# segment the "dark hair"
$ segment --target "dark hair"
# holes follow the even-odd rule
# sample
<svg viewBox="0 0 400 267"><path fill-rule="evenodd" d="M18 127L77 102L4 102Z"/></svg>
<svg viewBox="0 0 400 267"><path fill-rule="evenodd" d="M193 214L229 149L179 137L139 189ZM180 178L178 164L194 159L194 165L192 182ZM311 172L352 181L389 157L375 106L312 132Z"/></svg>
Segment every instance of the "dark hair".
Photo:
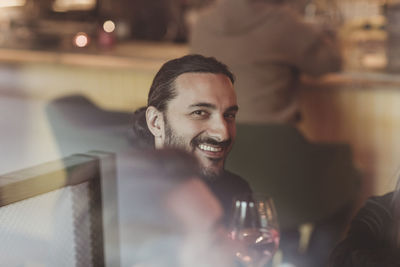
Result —
<svg viewBox="0 0 400 267"><path fill-rule="evenodd" d="M136 110L134 114L133 131L133 135L136 140L134 141L140 146L150 146L154 147L154 138L147 126L146 122L145 113L148 106L153 106L162 112L165 112L169 101L176 97L176 93L174 83L178 76L185 73L210 73L226 75L233 84L235 79L235 78L226 65L220 62L213 57L207 57L196 54L192 54L168 61L164 64L157 73L154 78L148 95L148 100L147 107L143 107Z"/></svg>

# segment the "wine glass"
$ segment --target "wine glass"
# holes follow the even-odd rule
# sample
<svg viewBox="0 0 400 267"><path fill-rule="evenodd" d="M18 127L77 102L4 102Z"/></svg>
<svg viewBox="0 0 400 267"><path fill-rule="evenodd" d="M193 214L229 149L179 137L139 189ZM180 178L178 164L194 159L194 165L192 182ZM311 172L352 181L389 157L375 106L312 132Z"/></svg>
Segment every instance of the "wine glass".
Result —
<svg viewBox="0 0 400 267"><path fill-rule="evenodd" d="M233 204L233 210L230 225L230 237L235 243L235 255L240 262L245 266L250 267L263 267L269 262L277 250L279 245L279 230L276 212L272 198L263 194L245 194L234 197Z"/></svg>

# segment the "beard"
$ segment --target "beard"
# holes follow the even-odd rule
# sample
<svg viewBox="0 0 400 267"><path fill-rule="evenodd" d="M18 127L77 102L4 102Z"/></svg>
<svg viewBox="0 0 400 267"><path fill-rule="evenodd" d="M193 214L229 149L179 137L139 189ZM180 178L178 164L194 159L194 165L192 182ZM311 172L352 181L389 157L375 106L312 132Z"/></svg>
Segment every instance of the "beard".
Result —
<svg viewBox="0 0 400 267"><path fill-rule="evenodd" d="M185 141L183 137L176 134L173 130L165 116L165 141L164 145L167 147L181 149L187 151L191 153L194 151L195 147L194 146L192 150L188 149L187 145L185 145Z"/></svg>
<svg viewBox="0 0 400 267"><path fill-rule="evenodd" d="M193 138L190 142L185 142L184 138L176 133L172 128L165 116L165 141L164 145L167 147L185 150L195 156L194 152L195 152L197 146L202 143L206 144L217 145L226 148L231 144L231 139L223 142L219 142L212 138L208 137L201 137L201 133ZM217 168L207 167L202 164L200 159L196 158L199 164L202 175L208 180L214 180L218 178L223 172L223 168ZM211 165L213 164L213 160L217 165L217 161L212 159L207 159L212 162Z"/></svg>

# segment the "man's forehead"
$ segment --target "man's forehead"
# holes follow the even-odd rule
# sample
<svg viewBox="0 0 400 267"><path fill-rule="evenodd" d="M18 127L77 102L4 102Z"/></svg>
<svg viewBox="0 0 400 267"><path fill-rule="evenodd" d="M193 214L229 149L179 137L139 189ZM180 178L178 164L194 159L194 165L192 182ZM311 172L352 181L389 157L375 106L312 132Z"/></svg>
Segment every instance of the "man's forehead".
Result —
<svg viewBox="0 0 400 267"><path fill-rule="evenodd" d="M179 75L175 81L176 99L180 104L184 104L188 106L198 103L206 103L217 106L226 106L228 107L237 105L236 98L236 94L234 90L233 85L228 76L223 74L207 73L186 73Z"/></svg>

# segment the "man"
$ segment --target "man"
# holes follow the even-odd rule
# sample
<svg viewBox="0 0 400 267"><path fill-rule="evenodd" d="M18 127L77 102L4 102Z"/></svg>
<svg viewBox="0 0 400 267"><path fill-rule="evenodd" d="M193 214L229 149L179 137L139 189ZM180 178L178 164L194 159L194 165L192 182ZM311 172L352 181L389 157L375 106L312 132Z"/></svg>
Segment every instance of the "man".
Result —
<svg viewBox="0 0 400 267"><path fill-rule="evenodd" d="M148 106L135 111L134 120L134 135L141 144L158 149L169 147L183 149L193 154L197 159L200 165L206 182L214 193L220 200L225 212L225 223L228 222L233 197L238 194L251 192L248 183L240 177L225 170L224 165L227 156L232 147L236 132L235 118L238 111L236 96L233 86L234 76L225 65L213 58L199 55L188 55L183 57L169 61L163 65L156 75L151 86L148 96Z"/></svg>
<svg viewBox="0 0 400 267"><path fill-rule="evenodd" d="M298 90L301 73L313 76L319 76L326 73L341 70L341 54L336 39L332 33L304 22L301 16L281 0L219 0L198 16L191 29L190 45L192 53L198 53L209 56L217 56L232 68L238 78L238 82L235 86L240 106L243 110L238 117L238 122L251 123L267 123L271 122L296 124L300 118L298 98Z"/></svg>

